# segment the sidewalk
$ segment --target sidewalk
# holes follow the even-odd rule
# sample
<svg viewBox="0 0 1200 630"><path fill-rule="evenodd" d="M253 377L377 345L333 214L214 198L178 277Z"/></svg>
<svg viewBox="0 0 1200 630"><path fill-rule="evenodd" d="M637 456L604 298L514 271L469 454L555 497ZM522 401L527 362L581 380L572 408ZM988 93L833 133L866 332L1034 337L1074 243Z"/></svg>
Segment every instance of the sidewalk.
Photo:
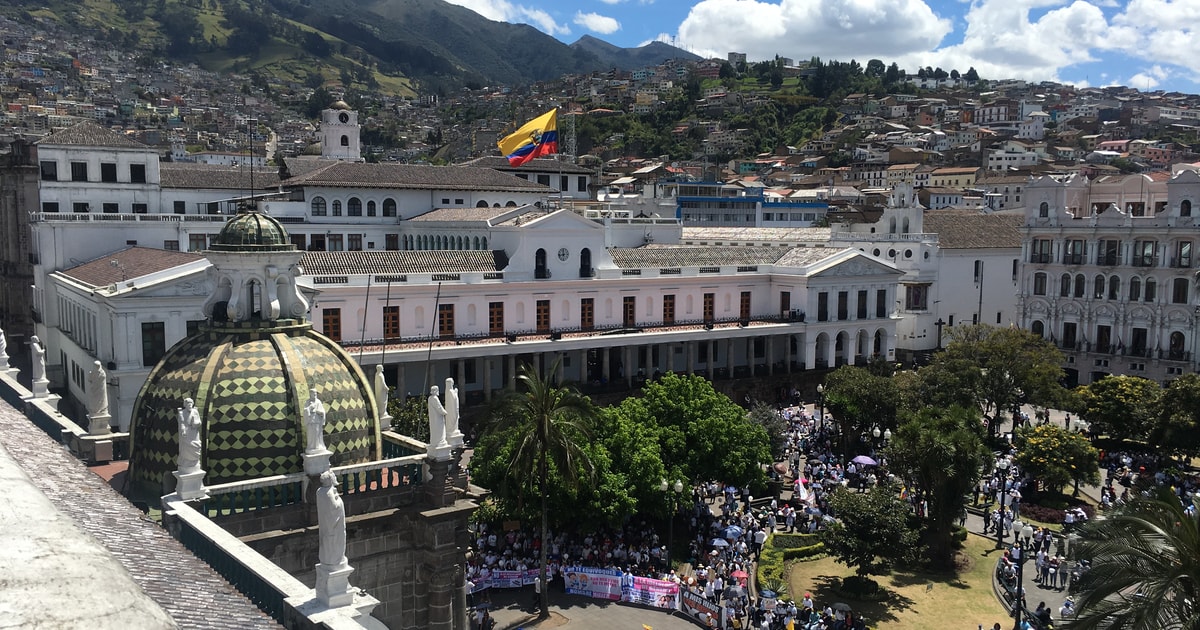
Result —
<svg viewBox="0 0 1200 630"><path fill-rule="evenodd" d="M549 593L551 618L541 623L537 623L537 610L533 603L534 595L532 586L516 589L494 589L491 595L492 609L491 615L496 621L496 629L501 630L565 628L571 630L606 629L641 629L643 624L657 630L694 630L699 627L678 614L574 595L564 594L560 584L553 584ZM472 620L471 628L476 628Z"/></svg>

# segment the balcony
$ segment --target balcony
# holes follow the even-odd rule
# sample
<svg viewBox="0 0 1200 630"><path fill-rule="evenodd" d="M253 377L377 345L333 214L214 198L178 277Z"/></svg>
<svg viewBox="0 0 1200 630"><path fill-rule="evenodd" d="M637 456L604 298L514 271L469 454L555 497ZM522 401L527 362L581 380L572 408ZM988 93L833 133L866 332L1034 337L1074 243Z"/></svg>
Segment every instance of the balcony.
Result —
<svg viewBox="0 0 1200 630"><path fill-rule="evenodd" d="M1072 266L1082 265L1084 262L1084 256L1081 254L1064 254L1062 264L1067 265L1074 265Z"/></svg>
<svg viewBox="0 0 1200 630"><path fill-rule="evenodd" d="M1051 261L1051 255L1048 253L1033 253L1030 257L1030 263L1037 264L1049 264Z"/></svg>

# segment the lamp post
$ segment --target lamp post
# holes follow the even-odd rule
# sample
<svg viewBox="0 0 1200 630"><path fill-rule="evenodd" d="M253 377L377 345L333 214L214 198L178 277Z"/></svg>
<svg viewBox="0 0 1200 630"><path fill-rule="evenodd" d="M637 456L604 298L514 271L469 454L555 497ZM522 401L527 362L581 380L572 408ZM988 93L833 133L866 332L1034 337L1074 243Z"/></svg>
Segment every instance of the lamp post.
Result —
<svg viewBox="0 0 1200 630"><path fill-rule="evenodd" d="M682 493L684 488L683 483L679 480L675 480L673 484L669 484L665 478L660 481L660 490L667 495L670 507L668 519L668 543L666 551L665 558L668 570L671 570L671 552L673 545L673 523L677 508L678 497Z"/></svg>
<svg viewBox="0 0 1200 630"><path fill-rule="evenodd" d="M1004 531L1004 516L1005 498L1007 495L1007 472L1010 464L1007 458L1001 458L996 462L996 466L1000 482L998 492L1000 496L1000 504L998 508L998 512L999 518L997 524L997 548L1002 548L1005 534Z"/></svg>
<svg viewBox="0 0 1200 630"><path fill-rule="evenodd" d="M825 411L824 406L824 395L825 389L824 385L819 383L816 388L820 408L819 413L820 426L819 431L823 433L825 421L824 416Z"/></svg>
<svg viewBox="0 0 1200 630"><path fill-rule="evenodd" d="M940 351L942 348L942 337L943 327L946 323L940 316L934 323L937 330L936 349Z"/></svg>
<svg viewBox="0 0 1200 630"><path fill-rule="evenodd" d="M1023 566L1026 561L1025 541L1032 538L1034 531L1032 525L1024 524L1023 528L1017 529L1018 523L1014 523L1014 535L1016 542L1015 548L1018 552L1016 582L1016 594L1014 608L1014 615L1015 619L1014 630L1021 630L1024 603L1022 598L1023 588Z"/></svg>

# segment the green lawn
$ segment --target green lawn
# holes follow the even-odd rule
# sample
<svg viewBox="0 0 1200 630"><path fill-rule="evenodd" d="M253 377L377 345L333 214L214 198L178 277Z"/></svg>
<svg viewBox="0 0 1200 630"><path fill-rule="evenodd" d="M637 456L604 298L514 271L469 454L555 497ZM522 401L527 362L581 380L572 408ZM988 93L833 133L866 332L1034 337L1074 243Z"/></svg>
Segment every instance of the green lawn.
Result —
<svg viewBox="0 0 1200 630"><path fill-rule="evenodd" d="M850 605L857 614L863 615L872 630L926 630L935 628L958 629L972 628L982 623L987 629L997 622L1004 623L1008 616L992 590L991 574L998 556L994 540L971 535L966 541L960 555L960 570L956 575L898 572L888 576L876 576L874 580L889 591L889 600L881 602L861 602L839 596L832 589L833 579L853 575L853 571L828 557L810 561L797 561L790 566L790 596L800 600L806 592L812 593L818 605L842 602Z"/></svg>

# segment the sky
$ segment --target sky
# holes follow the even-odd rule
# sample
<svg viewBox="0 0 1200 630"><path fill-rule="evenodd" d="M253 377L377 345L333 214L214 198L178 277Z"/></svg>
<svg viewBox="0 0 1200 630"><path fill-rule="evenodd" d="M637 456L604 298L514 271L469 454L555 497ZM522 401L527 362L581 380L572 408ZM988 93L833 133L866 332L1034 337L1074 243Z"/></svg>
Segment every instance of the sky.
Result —
<svg viewBox="0 0 1200 630"><path fill-rule="evenodd" d="M725 58L729 52L745 52L750 62L785 57L800 61L815 57L865 63L874 57L914 73L924 66L964 72L973 66L984 79L1016 78L1037 81L1050 80L1082 87L1124 85L1139 89L1200 93L1200 34L1193 34L1193 25L1200 24L1200 0L447 0L494 20L528 24L569 44L588 34L620 47L637 47L658 39L703 56Z"/></svg>

